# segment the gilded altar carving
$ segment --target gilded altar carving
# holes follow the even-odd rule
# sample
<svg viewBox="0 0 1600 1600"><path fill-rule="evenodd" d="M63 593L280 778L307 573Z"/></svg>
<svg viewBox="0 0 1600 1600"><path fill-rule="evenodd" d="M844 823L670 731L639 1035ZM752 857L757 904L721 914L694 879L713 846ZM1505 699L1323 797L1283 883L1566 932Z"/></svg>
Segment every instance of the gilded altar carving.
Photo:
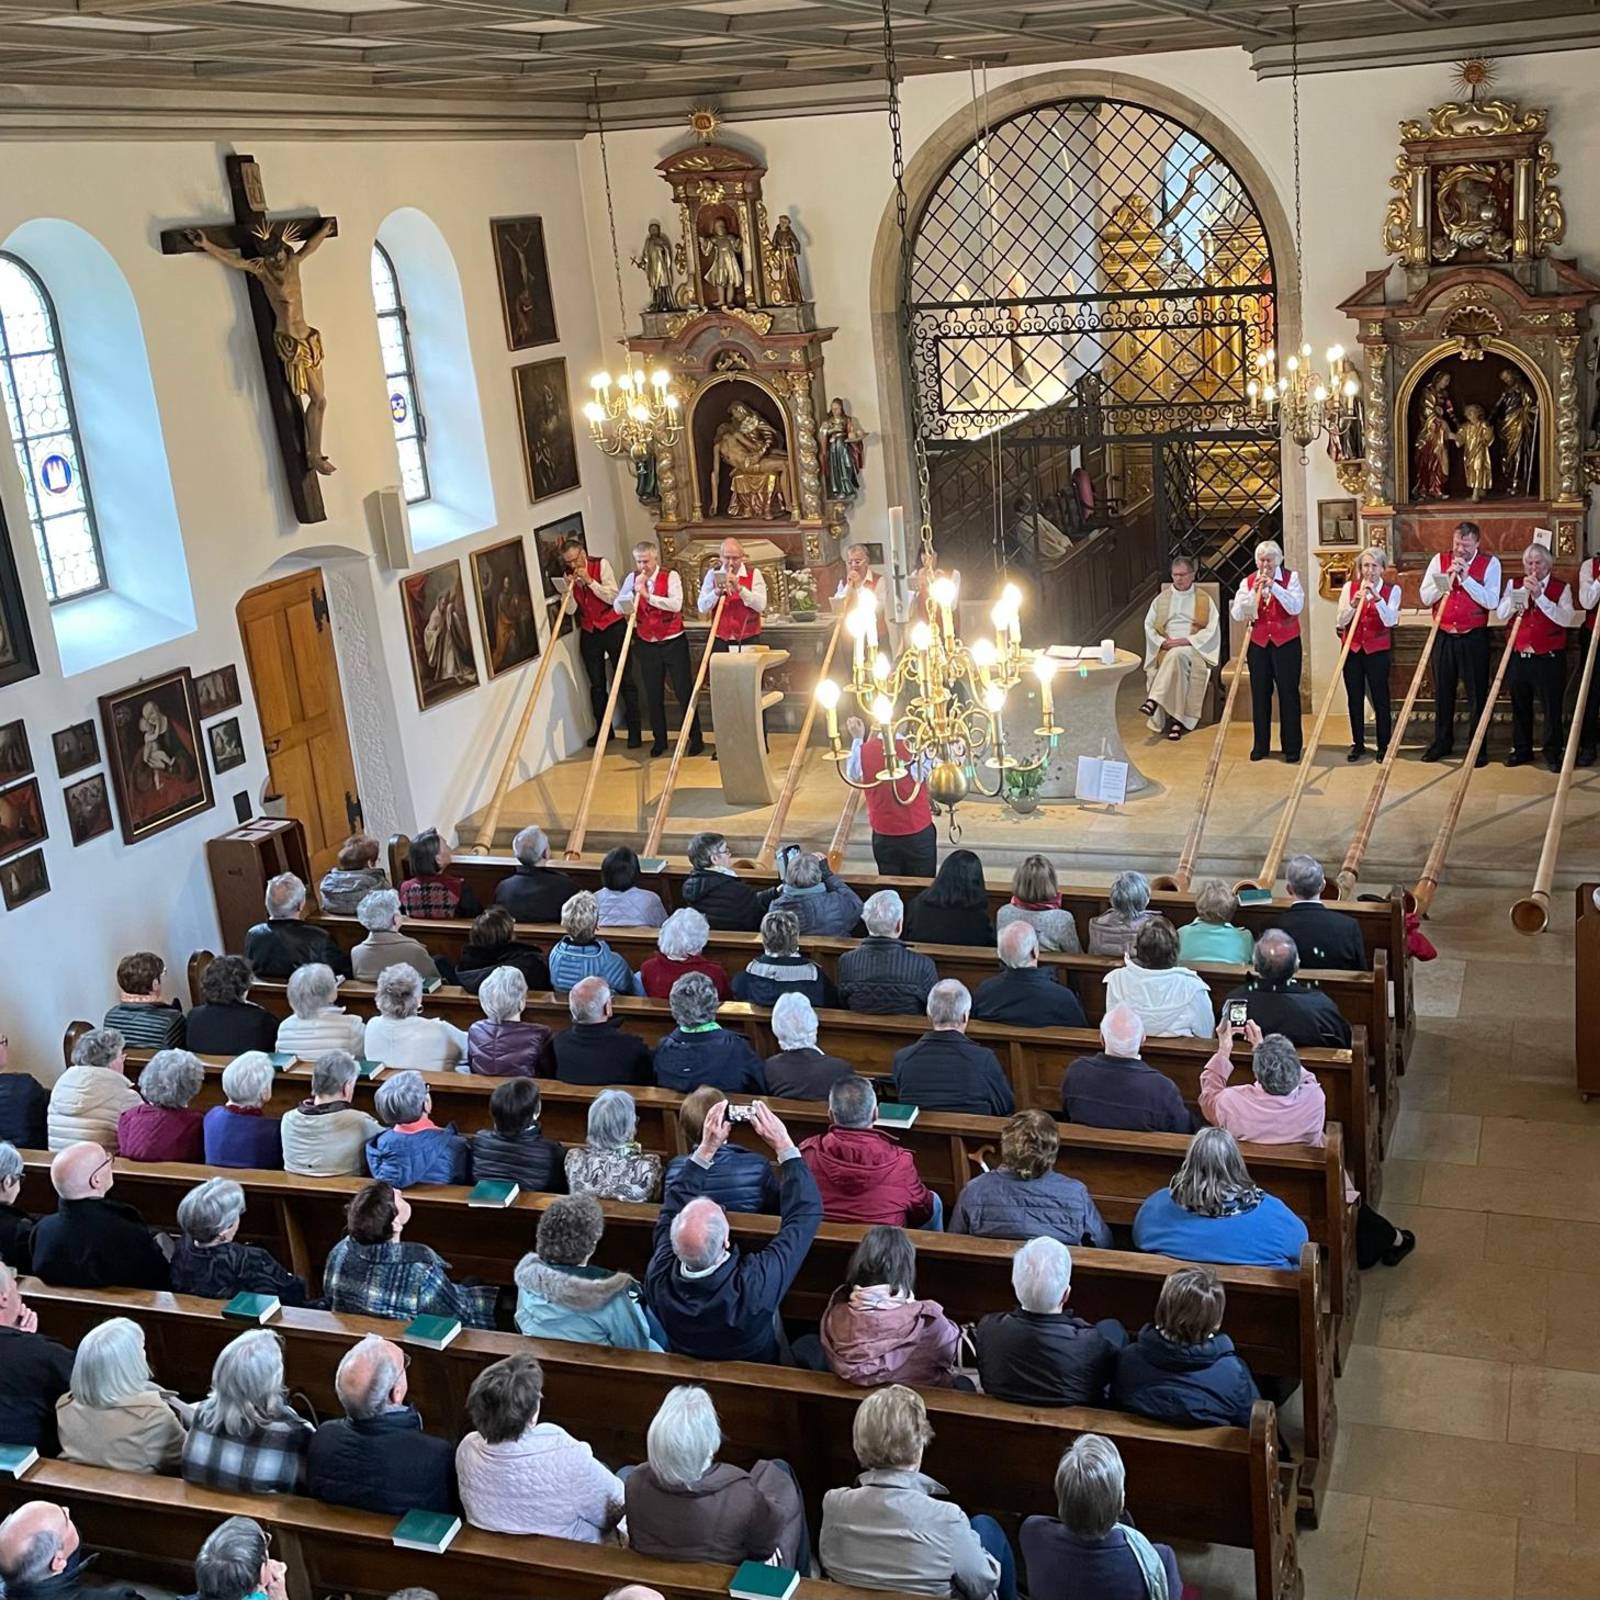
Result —
<svg viewBox="0 0 1600 1600"><path fill-rule="evenodd" d="M1403 143L1434 139L1455 139L1510 134L1542 133L1547 126L1548 112L1543 108L1530 108L1525 111L1513 102L1496 98L1471 102L1451 102L1430 109L1426 119L1405 119L1400 123L1400 135Z"/></svg>
<svg viewBox="0 0 1600 1600"><path fill-rule="evenodd" d="M1566 234L1566 216L1560 189L1551 181L1560 173L1560 165L1554 160L1552 143L1544 142L1538 148L1538 164L1535 175L1539 188L1536 206L1536 230L1534 236L1535 246L1542 253L1564 241Z"/></svg>
<svg viewBox="0 0 1600 1600"><path fill-rule="evenodd" d="M1390 409L1386 348L1380 345L1368 345L1367 350L1367 374L1365 390L1365 407L1366 421L1365 456L1367 469L1364 503L1372 508L1389 504L1388 480L1390 457Z"/></svg>
<svg viewBox="0 0 1600 1600"><path fill-rule="evenodd" d="M823 514L822 487L811 376L807 371L787 375L792 411L796 424L796 451L799 462L799 489L801 514L806 517L820 519Z"/></svg>
<svg viewBox="0 0 1600 1600"><path fill-rule="evenodd" d="M1558 360L1556 391L1556 434L1558 493L1562 500L1576 500L1580 495L1579 462L1582 426L1579 413L1579 370L1578 357L1580 342L1577 338L1563 338L1556 341Z"/></svg>

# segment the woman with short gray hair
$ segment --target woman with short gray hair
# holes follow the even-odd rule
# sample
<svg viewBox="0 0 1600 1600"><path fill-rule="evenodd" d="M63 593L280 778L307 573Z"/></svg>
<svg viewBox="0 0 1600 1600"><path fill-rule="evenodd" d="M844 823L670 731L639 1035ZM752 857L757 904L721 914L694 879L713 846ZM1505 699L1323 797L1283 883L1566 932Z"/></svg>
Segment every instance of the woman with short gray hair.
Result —
<svg viewBox="0 0 1600 1600"><path fill-rule="evenodd" d="M431 1120L432 1101L427 1083L419 1072L407 1070L387 1077L375 1095L375 1109L385 1128L366 1145L366 1160L372 1176L403 1190L419 1185L467 1183L470 1171L470 1148L453 1124L441 1128Z"/></svg>
<svg viewBox="0 0 1600 1600"><path fill-rule="evenodd" d="M711 980L720 1000L732 999L733 992L728 973L722 965L703 954L711 932L710 923L699 911L686 907L671 912L657 932L657 952L640 963L639 978L643 993L648 998L667 999L677 979L691 973L701 973Z"/></svg>
<svg viewBox="0 0 1600 1600"><path fill-rule="evenodd" d="M384 968L376 983L375 1002L380 1015L366 1023L365 1052L368 1058L382 1063L385 1067L429 1071L467 1070L465 1063L469 1048L466 1034L443 1020L420 1015L424 980L409 964L397 964Z"/></svg>
<svg viewBox="0 0 1600 1600"><path fill-rule="evenodd" d="M201 1003L191 1009L186 1019L185 1046L199 1054L235 1056L251 1050L272 1051L278 1021L262 1006L249 1001L248 994L255 975L249 961L238 955L221 955L207 965L200 981Z"/></svg>
<svg viewBox="0 0 1600 1600"><path fill-rule="evenodd" d="M183 1452L182 1475L187 1482L232 1493L298 1493L304 1487L306 1450L313 1432L313 1426L295 1413L287 1399L281 1338L265 1328L246 1331L222 1349L213 1367L211 1392L196 1409Z"/></svg>
<svg viewBox="0 0 1600 1600"><path fill-rule="evenodd" d="M824 968L800 950L800 923L793 910L776 905L764 915L761 926L763 952L733 978L734 999L769 1008L787 993L801 993L817 1006L836 1008L842 1003L834 984Z"/></svg>
<svg viewBox="0 0 1600 1600"><path fill-rule="evenodd" d="M525 975L515 966L496 966L481 982L477 995L486 1020L472 1023L467 1033L469 1070L476 1074L497 1077L555 1077L556 1069L552 1030L545 1025L522 1020L528 997L528 984Z"/></svg>
<svg viewBox="0 0 1600 1600"><path fill-rule="evenodd" d="M283 1165L280 1119L262 1114L273 1093L276 1071L268 1054L254 1050L238 1057L224 1069L220 1080L226 1103L210 1108L203 1117L204 1161L208 1166L278 1171Z"/></svg>
<svg viewBox="0 0 1600 1600"><path fill-rule="evenodd" d="M633 1097L621 1089L606 1089L591 1102L588 1113L586 1144L566 1151L565 1168L569 1192L574 1195L592 1195L597 1198L643 1203L658 1198L663 1167L660 1155L642 1150L636 1141L637 1113Z"/></svg>
<svg viewBox="0 0 1600 1600"><path fill-rule="evenodd" d="M1277 697L1283 760L1296 765L1302 757L1300 689L1302 662L1301 615L1306 600L1300 574L1285 567L1282 545L1271 539L1256 544L1254 569L1242 576L1230 605L1230 618L1249 629L1246 656L1250 679L1253 732L1250 760L1263 760L1270 754L1273 697Z"/></svg>
<svg viewBox="0 0 1600 1600"><path fill-rule="evenodd" d="M565 994L584 978L599 975L617 995L639 995L643 992L631 968L606 942L598 937L599 911L594 895L587 891L578 891L562 905L560 920L564 935L551 949L547 959L552 989Z"/></svg>
<svg viewBox="0 0 1600 1600"><path fill-rule="evenodd" d="M1239 911L1239 900L1233 890L1220 878L1207 878L1197 886L1195 897L1196 917L1179 930L1178 960L1190 965L1202 962L1250 964L1253 952L1253 937L1248 929L1234 925Z"/></svg>
<svg viewBox="0 0 1600 1600"><path fill-rule="evenodd" d="M732 1093L766 1093L763 1062L742 1033L722 1029L716 1020L719 1000L712 981L702 973L689 973L675 981L668 999L676 1027L655 1047L654 1066L657 1085L683 1094L707 1084Z"/></svg>
<svg viewBox="0 0 1600 1600"><path fill-rule="evenodd" d="M197 1057L187 1050L167 1049L155 1053L140 1074L138 1084L143 1103L122 1112L117 1124L117 1139L120 1156L133 1161L198 1163L204 1160L204 1113L188 1106L204 1082L204 1070Z"/></svg>
<svg viewBox="0 0 1600 1600"><path fill-rule="evenodd" d="M1088 954L1119 957L1125 956L1139 927L1150 917L1151 885L1143 873L1125 870L1114 879L1108 893L1109 910L1090 918Z"/></svg>
<svg viewBox="0 0 1600 1600"><path fill-rule="evenodd" d="M36 1221L18 1206L25 1165L19 1152L10 1142L0 1142L0 1261L19 1274L31 1271L32 1237Z"/></svg>
<svg viewBox="0 0 1600 1600"><path fill-rule="evenodd" d="M362 1058L365 1024L360 1017L351 1015L335 1004L338 994L338 980L331 967L321 963L310 963L296 968L287 981L287 996L293 1015L280 1023L276 1039L276 1051L292 1054L302 1061L312 1061L336 1049Z"/></svg>
<svg viewBox="0 0 1600 1600"><path fill-rule="evenodd" d="M803 994L791 992L779 996L772 1009L771 1026L780 1050L763 1064L769 1094L782 1099L826 1100L834 1084L856 1073L852 1064L827 1054L817 1045L818 1019L812 1004Z"/></svg>
<svg viewBox="0 0 1600 1600"><path fill-rule="evenodd" d="M181 1462L188 1420L194 1410L155 1383L148 1365L144 1333L139 1324L125 1317L113 1317L93 1327L80 1339L73 1362L71 1390L56 1402L56 1422L63 1459L118 1472L175 1474Z"/></svg>
<svg viewBox="0 0 1600 1600"><path fill-rule="evenodd" d="M441 973L428 949L419 940L401 931L401 900L396 890L385 887L368 893L359 903L357 916L368 935L351 950L352 976L361 981L375 981L388 966L401 963L411 966L425 981L439 978Z"/></svg>
<svg viewBox="0 0 1600 1600"><path fill-rule="evenodd" d="M77 1142L97 1143L111 1155L118 1154L117 1125L123 1112L141 1103L139 1095L125 1077L126 1044L123 1034L115 1028L96 1028L80 1036L72 1050L72 1064L55 1081L51 1089L47 1110L48 1149L56 1153Z"/></svg>
<svg viewBox="0 0 1600 1600"><path fill-rule="evenodd" d="M603 1240L605 1221L601 1205L592 1195L560 1195L539 1212L534 1251L523 1256L513 1273L517 1292L515 1319L517 1330L529 1338L568 1340L612 1348L662 1351L663 1345L652 1335L639 1283L628 1273L590 1266Z"/></svg>
<svg viewBox="0 0 1600 1600"><path fill-rule="evenodd" d="M242 1292L277 1297L284 1305L305 1305L306 1287L301 1279L285 1270L263 1247L238 1242L237 1235L245 1213L245 1194L238 1182L221 1177L205 1180L181 1199L175 1215L181 1234L170 1261L173 1292L226 1302Z"/></svg>

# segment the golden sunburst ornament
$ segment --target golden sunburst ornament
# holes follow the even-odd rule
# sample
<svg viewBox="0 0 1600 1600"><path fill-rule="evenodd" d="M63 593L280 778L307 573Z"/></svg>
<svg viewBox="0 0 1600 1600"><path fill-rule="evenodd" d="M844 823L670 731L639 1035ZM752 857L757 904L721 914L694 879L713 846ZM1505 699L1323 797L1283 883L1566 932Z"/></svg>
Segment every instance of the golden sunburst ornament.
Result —
<svg viewBox="0 0 1600 1600"><path fill-rule="evenodd" d="M1494 61L1484 57L1469 57L1454 64L1454 83L1458 91L1466 93L1471 103L1476 104L1480 90L1485 91L1491 89L1497 76L1497 69Z"/></svg>
<svg viewBox="0 0 1600 1600"><path fill-rule="evenodd" d="M708 144L715 138L722 121L719 113L714 107L703 105L691 109L688 118L688 126L702 144Z"/></svg>

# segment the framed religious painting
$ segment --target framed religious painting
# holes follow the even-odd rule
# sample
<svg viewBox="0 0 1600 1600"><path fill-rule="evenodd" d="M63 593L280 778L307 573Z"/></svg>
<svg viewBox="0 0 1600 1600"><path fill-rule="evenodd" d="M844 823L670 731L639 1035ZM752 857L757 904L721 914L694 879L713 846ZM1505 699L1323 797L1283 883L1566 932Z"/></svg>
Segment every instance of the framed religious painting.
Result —
<svg viewBox="0 0 1600 1600"><path fill-rule="evenodd" d="M0 507L0 688L36 675L39 669L3 509Z"/></svg>
<svg viewBox="0 0 1600 1600"><path fill-rule="evenodd" d="M1354 498L1320 499L1317 504L1318 518L1318 541L1320 546L1354 546L1358 541L1359 518L1357 502Z"/></svg>
<svg viewBox="0 0 1600 1600"><path fill-rule="evenodd" d="M70 837L75 848L111 831L114 824L106 778L103 773L96 773L68 787L63 792L67 811Z"/></svg>
<svg viewBox="0 0 1600 1600"><path fill-rule="evenodd" d="M18 719L0 726L0 785L8 784L31 773L34 769L30 746L23 721Z"/></svg>
<svg viewBox="0 0 1600 1600"><path fill-rule="evenodd" d="M49 835L43 815L41 791L38 780L34 778L0 791L0 857L9 856L43 842Z"/></svg>
<svg viewBox="0 0 1600 1600"><path fill-rule="evenodd" d="M471 558L481 629L490 679L538 657L539 645L524 541L519 536L474 552Z"/></svg>
<svg viewBox="0 0 1600 1600"><path fill-rule="evenodd" d="M237 667L231 664L198 676L194 681L200 719L205 720L239 706L242 698L240 688Z"/></svg>
<svg viewBox="0 0 1600 1600"><path fill-rule="evenodd" d="M209 770L203 757L193 677L186 666L99 698L107 761L125 843L132 844L209 810L214 802Z"/></svg>
<svg viewBox="0 0 1600 1600"><path fill-rule="evenodd" d="M49 892L49 883L43 851L37 850L0 865L0 888L7 911L14 911Z"/></svg>
<svg viewBox="0 0 1600 1600"><path fill-rule="evenodd" d="M532 216L492 220L491 231L508 348L514 351L538 347L556 342L558 337L541 217Z"/></svg>
<svg viewBox="0 0 1600 1600"><path fill-rule="evenodd" d="M405 615L409 652L420 709L425 710L478 686L479 677L470 630L459 560L405 576L400 586Z"/></svg>
<svg viewBox="0 0 1600 1600"><path fill-rule="evenodd" d="M207 729L213 769L219 776L244 764L246 757L242 742L239 717L232 717Z"/></svg>
<svg viewBox="0 0 1600 1600"><path fill-rule="evenodd" d="M580 482L564 358L554 358L513 368L530 500L536 502L578 487Z"/></svg>
<svg viewBox="0 0 1600 1600"><path fill-rule="evenodd" d="M99 741L93 720L86 720L52 734L52 742L58 777L65 777L97 763L100 758Z"/></svg>
<svg viewBox="0 0 1600 1600"><path fill-rule="evenodd" d="M546 602L547 616L552 616L562 597L565 575L560 555L561 546L571 537L585 543L585 533L582 512L575 512L534 529L536 553Z"/></svg>

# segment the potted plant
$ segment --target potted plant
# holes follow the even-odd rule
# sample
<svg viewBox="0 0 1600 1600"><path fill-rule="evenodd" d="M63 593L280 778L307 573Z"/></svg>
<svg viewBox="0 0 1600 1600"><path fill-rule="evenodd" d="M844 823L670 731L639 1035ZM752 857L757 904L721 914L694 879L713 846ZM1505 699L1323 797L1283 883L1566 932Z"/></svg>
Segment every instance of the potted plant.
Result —
<svg viewBox="0 0 1600 1600"><path fill-rule="evenodd" d="M1005 774L1004 798L1007 805L1017 814L1026 815L1033 813L1038 807L1040 794L1046 774L1046 767L1043 763L1029 767L1008 768Z"/></svg>

